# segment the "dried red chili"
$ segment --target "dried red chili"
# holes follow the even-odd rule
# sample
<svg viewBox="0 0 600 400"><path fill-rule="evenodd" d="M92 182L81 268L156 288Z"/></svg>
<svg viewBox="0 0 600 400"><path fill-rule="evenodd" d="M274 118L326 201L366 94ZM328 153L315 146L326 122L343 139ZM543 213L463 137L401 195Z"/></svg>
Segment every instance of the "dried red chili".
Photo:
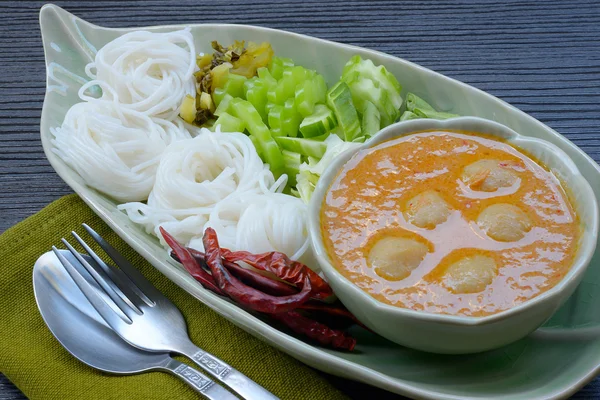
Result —
<svg viewBox="0 0 600 400"><path fill-rule="evenodd" d="M191 276L201 283L203 287L223 296L224 292L217 287L212 276L206 272L188 250L179 244L175 238L173 237L161 227L159 227L160 232L168 245L174 252L178 259Z"/></svg>
<svg viewBox="0 0 600 400"><path fill-rule="evenodd" d="M365 326L348 310L344 307L317 302L310 301L298 307L298 308L303 310L320 312L326 314L334 316L342 317L348 319L352 321L358 325L366 329L370 329Z"/></svg>
<svg viewBox="0 0 600 400"><path fill-rule="evenodd" d="M318 342L323 345L330 346L334 348L342 349L352 351L356 344L356 339L352 338L342 331L332 329L323 324L313 320L300 314L296 311L290 311L285 313L276 314L271 317L281 322L298 334L302 334Z"/></svg>
<svg viewBox="0 0 600 400"><path fill-rule="evenodd" d="M242 267L235 263L224 259L223 262L224 266L237 278L246 284L269 294L277 296L285 296L298 293L299 290L295 287L263 275L255 271ZM197 261L202 265L206 265L204 253L194 249L188 248L188 250Z"/></svg>
<svg viewBox="0 0 600 400"><path fill-rule="evenodd" d="M298 286L301 288L301 292L288 296L272 296L246 285L241 282L224 267L216 232L211 228L206 228L203 238L203 242L205 249L205 260L207 265L210 269L217 286L231 298L239 303L257 311L270 314L282 313L293 310L307 301L310 297L312 291L311 282L308 276L304 275L303 280Z"/></svg>
<svg viewBox="0 0 600 400"><path fill-rule="evenodd" d="M279 278L287 282L300 286L305 276L309 277L312 288L312 292L311 297L322 299L326 298L332 295L333 291L327 282L317 274L302 263L291 260L284 254L280 252L271 252L259 254L254 254L244 251L231 251L226 249L222 249L222 256L227 260L233 262L242 261L258 269L272 272Z"/></svg>
<svg viewBox="0 0 600 400"><path fill-rule="evenodd" d="M206 254L180 245L174 238L161 228L161 233L174 252L173 257L182 263L188 272L206 288L222 295L227 295L240 304L268 315L286 325L295 332L302 334L324 345L339 349L352 350L357 341L339 329L333 329L324 324L299 313L295 309L341 317L352 321L364 327L351 313L342 306L323 303L312 300L307 302L312 295L325 296L332 291L327 283L305 266L290 260L284 254L275 252L256 255L246 252L233 252L219 247L216 232L210 228L205 231L203 242L206 249ZM238 265L233 261L224 259L222 253L266 271L272 272L289 282L294 283L302 290L289 285ZM319 291L313 291L312 282L318 283ZM287 274L285 268L291 269ZM269 294L278 294L281 296L273 296ZM210 270L210 274L204 267Z"/></svg>

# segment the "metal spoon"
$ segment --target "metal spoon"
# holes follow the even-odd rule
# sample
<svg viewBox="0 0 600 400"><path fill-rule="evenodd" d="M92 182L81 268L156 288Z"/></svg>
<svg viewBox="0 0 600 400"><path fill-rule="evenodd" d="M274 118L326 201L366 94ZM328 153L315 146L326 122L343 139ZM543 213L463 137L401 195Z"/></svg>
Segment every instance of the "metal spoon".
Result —
<svg viewBox="0 0 600 400"><path fill-rule="evenodd" d="M79 360L92 367L107 372L117 374L133 374L152 371L168 372L182 379L198 392L210 399L220 399L233 400L238 398L193 368L170 357L168 353L145 352L128 344L112 331L91 305L65 270L53 252L49 252L42 255L35 263L33 273L33 282L35 298L42 317L50 330L63 347ZM76 258L67 250L60 251L71 263L77 263ZM94 280L88 275L88 281L98 287Z"/></svg>

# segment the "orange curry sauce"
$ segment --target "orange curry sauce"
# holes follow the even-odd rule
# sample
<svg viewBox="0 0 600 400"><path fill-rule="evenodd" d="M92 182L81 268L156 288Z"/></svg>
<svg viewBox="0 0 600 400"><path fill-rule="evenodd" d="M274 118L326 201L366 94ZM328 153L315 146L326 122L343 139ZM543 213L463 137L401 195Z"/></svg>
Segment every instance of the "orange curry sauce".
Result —
<svg viewBox="0 0 600 400"><path fill-rule="evenodd" d="M394 139L358 153L345 165L330 187L322 207L321 226L324 242L333 264L342 274L376 299L395 306L434 313L474 316L490 315L510 308L536 296L557 284L569 270L577 250L580 233L579 222L569 201L557 178L530 158L508 144L484 135L454 132L423 132ZM394 281L379 276L367 263L368 254L374 243L385 236L398 236L416 239L427 244L429 251L417 268L406 278ZM522 239L512 242L500 242L488 237L475 222L482 209L494 203L508 203L519 206L532 220L532 228ZM498 273L482 292L464 294L454 293L444 286L444 273L448 265L463 257L478 254L494 257ZM520 178L514 185L488 192L474 190L461 180L464 167L481 159L507 160ZM446 221L430 229L420 228L407 222L405 213L408 201L418 194L432 189L436 190L450 206L452 210Z"/></svg>

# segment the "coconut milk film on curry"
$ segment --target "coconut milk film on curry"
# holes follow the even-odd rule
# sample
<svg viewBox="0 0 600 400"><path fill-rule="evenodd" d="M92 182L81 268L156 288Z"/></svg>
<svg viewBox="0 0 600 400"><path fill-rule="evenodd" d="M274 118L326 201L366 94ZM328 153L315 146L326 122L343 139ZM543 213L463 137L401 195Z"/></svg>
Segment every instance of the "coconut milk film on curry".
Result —
<svg viewBox="0 0 600 400"><path fill-rule="evenodd" d="M507 143L486 135L463 132L422 132L391 140L355 154L344 166L329 188L322 207L321 226L325 246L334 266L347 278L378 300L396 306L425 312L471 316L486 316L508 309L540 294L556 285L570 269L577 250L580 233L579 221L559 180L537 161Z"/></svg>

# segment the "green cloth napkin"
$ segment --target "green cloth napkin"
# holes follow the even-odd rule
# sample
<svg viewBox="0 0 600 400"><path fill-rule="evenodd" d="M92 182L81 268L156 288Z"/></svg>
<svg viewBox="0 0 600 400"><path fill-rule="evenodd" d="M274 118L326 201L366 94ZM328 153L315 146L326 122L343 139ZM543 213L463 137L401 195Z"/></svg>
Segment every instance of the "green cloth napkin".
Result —
<svg viewBox="0 0 600 400"><path fill-rule="evenodd" d="M97 371L78 361L63 349L44 324L36 305L32 285L32 269L36 259L54 245L59 245L61 237L69 237L71 229L83 234L81 223L88 223L124 255L162 292L181 310L187 322L190 336L194 343L220 358L283 399L340 399L347 398L316 371L262 342L224 319L166 278L136 253L105 224L75 195L69 195L54 202L38 213L11 228L0 236L0 370L31 399L103 399L196 399L200 397L184 383L169 374L157 372L128 376L116 376Z"/></svg>

